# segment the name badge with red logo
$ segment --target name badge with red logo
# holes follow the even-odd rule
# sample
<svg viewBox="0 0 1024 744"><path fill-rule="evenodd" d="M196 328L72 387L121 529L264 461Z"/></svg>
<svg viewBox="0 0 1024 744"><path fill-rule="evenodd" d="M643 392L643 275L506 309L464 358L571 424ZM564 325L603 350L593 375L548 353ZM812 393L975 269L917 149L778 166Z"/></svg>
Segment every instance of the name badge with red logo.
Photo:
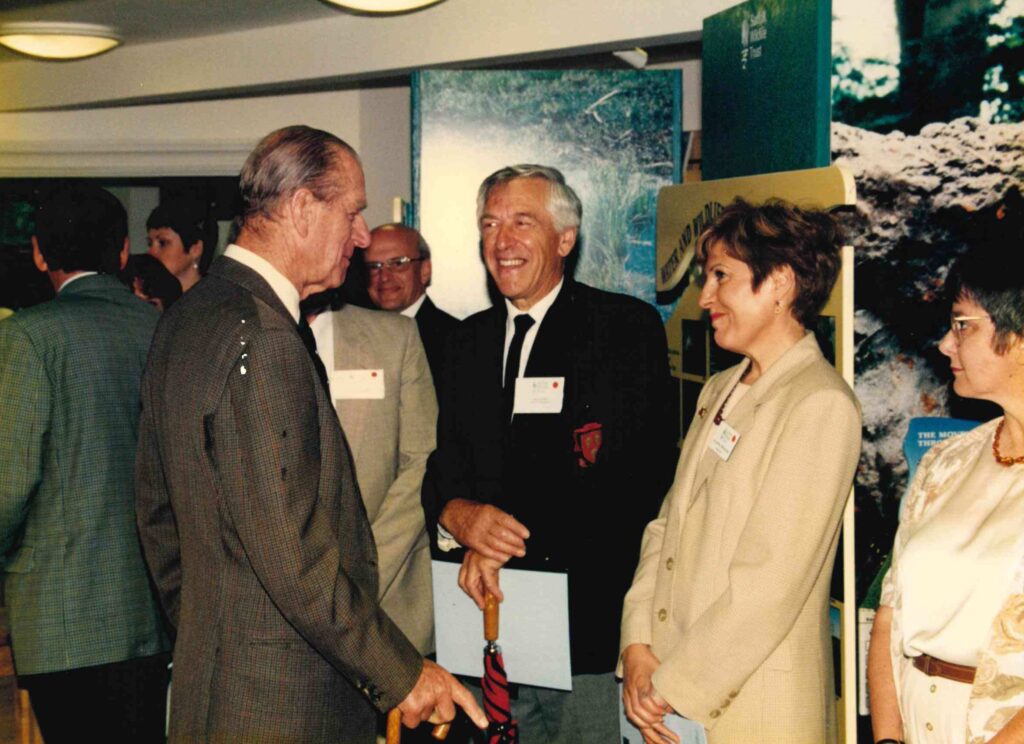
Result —
<svg viewBox="0 0 1024 744"><path fill-rule="evenodd" d="M716 425L709 443L709 448L724 461L728 460L740 437L739 433L724 420L720 424Z"/></svg>
<svg viewBox="0 0 1024 744"><path fill-rule="evenodd" d="M515 382L515 392L513 414L544 414L559 413L562 409L565 383L565 377L518 377Z"/></svg>

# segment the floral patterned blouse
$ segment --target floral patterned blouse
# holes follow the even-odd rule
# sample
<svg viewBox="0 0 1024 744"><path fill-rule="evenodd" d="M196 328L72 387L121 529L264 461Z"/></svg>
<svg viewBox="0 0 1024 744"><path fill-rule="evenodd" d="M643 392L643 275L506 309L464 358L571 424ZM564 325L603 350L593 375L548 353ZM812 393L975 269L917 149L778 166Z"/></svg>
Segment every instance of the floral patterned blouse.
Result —
<svg viewBox="0 0 1024 744"><path fill-rule="evenodd" d="M967 714L965 744L982 744L992 738L1024 705L1024 550L1004 594L1006 599L991 624L988 639L979 655L977 675L972 687ZM958 487L970 465L977 457L990 451L994 430L1001 419L996 419L968 432L935 445L924 457L907 494L901 523L894 545L893 568L884 579L881 605L893 607L890 651L898 696L902 678L911 662L903 653L904 640L902 631L901 596L897 575L901 555L923 514L943 495ZM1024 466L1013 466L1023 480Z"/></svg>

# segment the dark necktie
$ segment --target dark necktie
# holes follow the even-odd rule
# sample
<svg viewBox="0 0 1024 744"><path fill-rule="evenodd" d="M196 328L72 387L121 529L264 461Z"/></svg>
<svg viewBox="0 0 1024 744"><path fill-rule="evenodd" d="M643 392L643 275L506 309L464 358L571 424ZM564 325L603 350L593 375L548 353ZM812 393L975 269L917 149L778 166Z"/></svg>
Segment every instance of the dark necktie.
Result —
<svg viewBox="0 0 1024 744"><path fill-rule="evenodd" d="M297 326L299 334L315 366L319 377L324 387L325 391L329 391L327 375L326 369L318 354L315 338L311 328L305 316L302 315Z"/></svg>
<svg viewBox="0 0 1024 744"><path fill-rule="evenodd" d="M509 348L505 368L503 392L504 396L505 422L510 421L512 417L516 379L518 375L523 344L526 334L535 321L529 314L522 314L514 318L515 331Z"/></svg>

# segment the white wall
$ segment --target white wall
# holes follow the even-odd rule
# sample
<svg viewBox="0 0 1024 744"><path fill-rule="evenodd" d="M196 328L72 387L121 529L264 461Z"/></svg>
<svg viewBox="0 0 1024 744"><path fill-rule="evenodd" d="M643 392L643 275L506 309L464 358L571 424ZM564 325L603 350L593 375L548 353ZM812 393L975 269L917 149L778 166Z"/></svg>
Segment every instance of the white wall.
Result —
<svg viewBox="0 0 1024 744"><path fill-rule="evenodd" d="M65 176L122 177L237 175L249 151L263 135L281 126L302 123L333 132L351 144L361 154L367 175L368 207L367 218L371 225L390 220L392 197L409 198L411 192L409 88L384 88L307 94L59 112L0 113L0 177Z"/></svg>

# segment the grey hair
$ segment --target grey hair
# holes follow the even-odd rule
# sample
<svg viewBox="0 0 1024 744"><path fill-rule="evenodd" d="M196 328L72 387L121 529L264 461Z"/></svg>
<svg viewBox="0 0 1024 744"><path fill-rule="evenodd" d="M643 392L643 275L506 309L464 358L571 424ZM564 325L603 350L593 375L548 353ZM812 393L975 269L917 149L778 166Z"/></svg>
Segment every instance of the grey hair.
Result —
<svg viewBox="0 0 1024 744"><path fill-rule="evenodd" d="M294 125L273 131L261 140L247 158L240 173L239 188L242 200L242 222L247 225L255 217L271 218L280 201L301 188L309 189L318 200L327 201L335 196L336 188L333 171L340 150L359 160L353 148L332 133L301 125Z"/></svg>
<svg viewBox="0 0 1024 744"><path fill-rule="evenodd" d="M418 256L425 259L430 259L431 255L429 246L419 231L402 223L385 223L373 229L372 234L375 234L379 231L384 232L389 232L394 231L398 232L407 231L416 236L416 247L418 252Z"/></svg>
<svg viewBox="0 0 1024 744"><path fill-rule="evenodd" d="M487 198L494 187L518 178L538 178L549 182L549 192L547 208L553 220L555 229L560 232L570 228L577 228L581 225L582 211L582 204L576 192L567 184L563 175L560 171L552 167L533 164L521 164L505 167L493 173L482 182L477 197L477 218L478 224L482 217Z"/></svg>

